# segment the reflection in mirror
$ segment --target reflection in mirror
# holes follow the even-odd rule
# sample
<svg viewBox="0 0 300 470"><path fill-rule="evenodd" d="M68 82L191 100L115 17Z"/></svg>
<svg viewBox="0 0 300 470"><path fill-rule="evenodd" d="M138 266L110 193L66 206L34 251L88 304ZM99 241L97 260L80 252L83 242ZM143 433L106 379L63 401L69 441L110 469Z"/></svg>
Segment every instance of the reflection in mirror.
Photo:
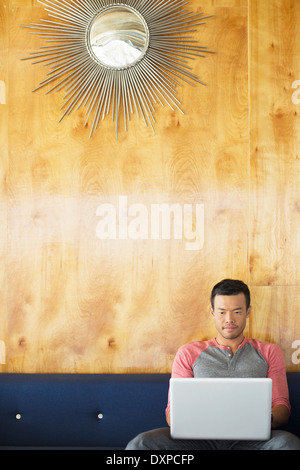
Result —
<svg viewBox="0 0 300 470"><path fill-rule="evenodd" d="M140 15L129 7L125 6L116 6L113 8L109 8L99 13L93 21L88 35L89 45L95 57L103 64L110 67L122 68L133 64L143 56L148 46L149 38L147 25Z"/></svg>

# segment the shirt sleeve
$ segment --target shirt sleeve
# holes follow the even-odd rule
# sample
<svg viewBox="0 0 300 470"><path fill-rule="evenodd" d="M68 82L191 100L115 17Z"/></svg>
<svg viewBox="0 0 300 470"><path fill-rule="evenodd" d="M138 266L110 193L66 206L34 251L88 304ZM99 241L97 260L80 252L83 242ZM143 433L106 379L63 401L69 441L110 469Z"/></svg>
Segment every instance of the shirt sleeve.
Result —
<svg viewBox="0 0 300 470"><path fill-rule="evenodd" d="M174 378L190 378L194 377L193 368L193 362L194 364L193 356L186 345L180 348L177 353L174 360L172 368L172 372L171 377ZM170 389L168 395L168 402L167 407L165 411L166 417L170 410Z"/></svg>
<svg viewBox="0 0 300 470"><path fill-rule="evenodd" d="M286 373L286 367L283 355L281 350L278 345L271 344L268 355L268 365L269 367L267 377L272 378L272 407L276 406L280 404L285 405L290 411L291 409L289 398L289 394Z"/></svg>

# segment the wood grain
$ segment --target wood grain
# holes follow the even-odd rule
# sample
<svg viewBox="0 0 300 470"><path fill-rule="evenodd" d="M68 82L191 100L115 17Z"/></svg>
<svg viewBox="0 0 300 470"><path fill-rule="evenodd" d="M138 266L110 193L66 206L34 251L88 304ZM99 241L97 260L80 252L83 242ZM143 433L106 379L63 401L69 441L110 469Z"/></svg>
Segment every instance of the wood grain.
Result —
<svg viewBox="0 0 300 470"><path fill-rule="evenodd" d="M0 10L0 48L1 52L0 71L1 88L0 107L0 199L0 291L0 332L1 350L0 372L5 372L7 359L7 320L8 316L7 305L7 194L6 187L8 163L8 107L7 103L8 85L8 29L8 2L4 1Z"/></svg>
<svg viewBox="0 0 300 470"><path fill-rule="evenodd" d="M300 8L299 2L289 1L273 1L265 4L259 2L251 2L250 17L251 28L250 32L251 50L250 59L251 93L250 154L251 162L251 237L250 260L251 282L255 285L300 285L300 233L299 229L300 219L299 203L300 165L299 153L300 147L300 128L299 109L292 102L292 84L300 75L300 24L299 20Z"/></svg>
<svg viewBox="0 0 300 470"><path fill-rule="evenodd" d="M298 319L300 292L299 286L253 286L251 290L253 299L250 326L250 335L253 337L261 337L263 331L263 340L280 345L283 352L287 369L291 371L299 371L299 353L300 325Z"/></svg>
<svg viewBox="0 0 300 470"><path fill-rule="evenodd" d="M299 333L296 321L299 310L299 201L298 196L299 112L291 100L291 83L299 77L299 14L297 2L273 0L267 3L254 0L248 4L247 0L204 0L200 9L215 16L199 29L197 40L218 53L193 62L193 70L207 85L177 87L185 114L157 106L155 135L134 114L127 134L121 130L118 143L110 119L104 120L92 139L88 139L89 129L84 127L84 111L73 113L58 125L63 93L30 92L45 76L45 68L20 59L39 49L43 42L18 25L39 22L44 15L43 8L31 0L12 0L1 4L0 52L9 50L7 65L0 69L7 82L7 105L0 105L2 154L1 195L1 300L0 339L5 341L7 353L6 372L169 372L178 347L187 341L212 337L216 333L209 314L209 297L212 286L224 277L242 278L253 288L254 313L245 333L280 343L289 368L296 371L298 366L291 362L291 345ZM175 239L173 231L168 239L143 238L99 239L96 233L100 218L96 211L103 204L110 204L117 209L123 196L129 207L138 204L149 214L154 204L204 205L204 241L202 249L193 252L186 249L186 239ZM192 0L189 7L200 12L199 2Z"/></svg>

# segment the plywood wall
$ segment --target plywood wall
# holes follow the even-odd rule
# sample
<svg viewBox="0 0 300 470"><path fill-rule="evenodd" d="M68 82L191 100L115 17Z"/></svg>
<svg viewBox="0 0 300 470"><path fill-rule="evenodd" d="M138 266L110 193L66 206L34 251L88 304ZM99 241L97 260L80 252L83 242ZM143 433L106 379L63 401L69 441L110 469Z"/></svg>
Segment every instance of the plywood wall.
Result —
<svg viewBox="0 0 300 470"><path fill-rule="evenodd" d="M104 121L90 140L83 110L75 113L59 124L62 93L30 92L45 76L45 68L19 60L40 48L42 41L18 26L38 21L46 15L35 0L2 0L0 8L0 80L5 89L0 106L1 127L0 204L1 211L0 266L1 297L0 338L7 363L1 366L5 372L169 372L178 347L189 340L211 338L216 332L209 316L209 297L212 286L224 277L240 278L249 284L252 294L253 311L245 334L279 344L283 350L288 370L299 370L300 348L300 198L300 96L292 86L300 77L300 1L294 0L216 0L190 1L190 8L214 15L196 34L200 42L218 53L193 62L193 70L207 83L207 87L186 85L177 91L186 115L157 106L155 134L134 116L127 132L121 131L117 142L110 118ZM149 227L148 236L137 238L137 220L130 211L142 207L150 225L152 205L163 203L199 207L199 248L194 250L187 249L188 236L153 239ZM117 210L127 204L127 223L135 222L124 239L101 239L96 235L101 217L96 213L108 203Z"/></svg>

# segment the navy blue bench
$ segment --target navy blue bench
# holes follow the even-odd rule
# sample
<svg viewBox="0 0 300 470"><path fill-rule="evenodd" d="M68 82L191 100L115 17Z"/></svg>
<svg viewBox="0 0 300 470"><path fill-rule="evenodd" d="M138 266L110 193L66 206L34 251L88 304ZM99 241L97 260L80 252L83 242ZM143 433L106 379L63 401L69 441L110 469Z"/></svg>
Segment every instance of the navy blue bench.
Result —
<svg viewBox="0 0 300 470"><path fill-rule="evenodd" d="M84 448L107 449L124 449L127 443L140 432L166 426L165 415L170 374L20 374L2 373L0 377L0 449L27 448ZM290 372L288 378L292 408L292 417L286 429L300 436L300 373Z"/></svg>

